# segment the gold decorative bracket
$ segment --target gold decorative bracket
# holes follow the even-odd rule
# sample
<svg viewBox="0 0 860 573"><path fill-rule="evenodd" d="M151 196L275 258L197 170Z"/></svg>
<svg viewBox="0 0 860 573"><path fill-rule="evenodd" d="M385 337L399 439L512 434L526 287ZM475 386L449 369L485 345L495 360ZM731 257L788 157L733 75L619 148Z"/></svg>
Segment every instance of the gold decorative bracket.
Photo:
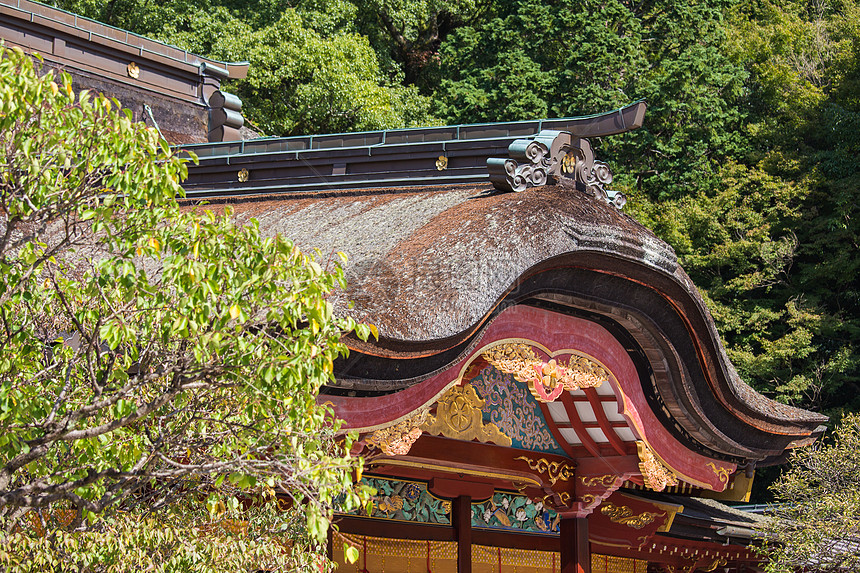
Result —
<svg viewBox="0 0 860 573"><path fill-rule="evenodd" d="M717 476L717 477L722 484L726 484L728 483L731 472L728 468L716 466L713 462L706 463L706 466L712 468L712 470Z"/></svg>
<svg viewBox="0 0 860 573"><path fill-rule="evenodd" d="M387 455L406 455L422 433L421 427L427 419L428 409L423 409L411 417L396 424L373 432L365 441L368 446L377 448Z"/></svg>
<svg viewBox="0 0 860 573"><path fill-rule="evenodd" d="M646 443L642 441L637 441L637 450L640 461L639 468L642 474L646 487L658 492L662 491L668 486L677 486L679 481L676 475L660 460Z"/></svg>
<svg viewBox="0 0 860 573"><path fill-rule="evenodd" d="M541 474L547 474L550 481L550 485L554 486L558 480L568 481L574 476L574 467L564 462L558 461L550 462L544 458L534 460L525 456L519 456L513 460L525 460L530 469L537 471Z"/></svg>
<svg viewBox="0 0 860 573"><path fill-rule="evenodd" d="M640 530L652 523L659 517L665 517L666 513L660 513L644 512L640 514L634 514L633 510L629 507L616 505L607 502L602 505L600 509L601 513L607 516L612 522L622 524L637 530Z"/></svg>

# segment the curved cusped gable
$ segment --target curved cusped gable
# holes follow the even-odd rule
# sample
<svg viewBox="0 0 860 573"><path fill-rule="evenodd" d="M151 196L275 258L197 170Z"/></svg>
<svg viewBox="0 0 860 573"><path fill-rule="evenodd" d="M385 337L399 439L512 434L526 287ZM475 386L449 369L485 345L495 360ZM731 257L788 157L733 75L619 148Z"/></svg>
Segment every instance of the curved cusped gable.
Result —
<svg viewBox="0 0 860 573"><path fill-rule="evenodd" d="M563 182L517 193L499 193L486 186L462 185L428 188L369 190L318 195L288 195L234 200L239 217L257 217L264 231L294 237L300 246L325 252L344 251L351 258L346 268L349 285L335 300L344 311L352 300L354 317L377 325L381 340L371 343L353 342L354 356L337 366L341 386L328 392L384 393L407 389L449 368L473 348L481 334L504 309L517 304L542 305L558 313L589 317L615 331L637 363L643 392L665 428L694 447L740 461L773 462L789 448L814 440L825 417L769 401L742 382L729 362L703 300L679 265L671 248L630 217Z"/></svg>

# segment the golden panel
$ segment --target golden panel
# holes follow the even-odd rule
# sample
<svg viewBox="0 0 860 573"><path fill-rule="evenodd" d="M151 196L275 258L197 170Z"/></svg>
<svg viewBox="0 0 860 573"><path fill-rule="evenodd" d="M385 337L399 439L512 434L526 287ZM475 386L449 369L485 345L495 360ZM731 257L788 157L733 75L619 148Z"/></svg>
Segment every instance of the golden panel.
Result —
<svg viewBox="0 0 860 573"><path fill-rule="evenodd" d="M530 469L537 471L541 474L548 474L552 486L558 481L568 481L573 475L574 467L564 462L558 461L550 462L543 458L534 460L525 456L521 456L513 459L526 461Z"/></svg>
<svg viewBox="0 0 860 573"><path fill-rule="evenodd" d="M483 424L482 409L485 401L479 398L470 383L460 386L454 386L443 395L437 403L437 411L435 416L429 415L421 428L428 433L466 441L477 440L484 443L491 442L505 446L512 446L512 439L507 436L494 424Z"/></svg>
<svg viewBox="0 0 860 573"><path fill-rule="evenodd" d="M662 491L668 486L677 486L679 481L676 475L659 460L647 444L642 441L637 441L637 450L640 461L639 468L641 472L646 486L655 491Z"/></svg>
<svg viewBox="0 0 860 573"><path fill-rule="evenodd" d="M442 541L382 538L335 532L332 545L332 557L339 573L377 573L410 571L415 572L431 571L435 573L457 573L457 543L452 541ZM561 568L559 552L484 546L475 544L471 546L472 573L493 573L517 571L526 571L530 573L557 573ZM591 553L591 573L647 573L647 562L643 560ZM358 562L348 563L344 555L344 544L359 549Z"/></svg>
<svg viewBox="0 0 860 573"><path fill-rule="evenodd" d="M612 522L621 524L639 530L652 523L659 517L665 517L666 513L658 513L646 512L636 515L630 507L626 506L620 506L610 503L606 503L601 506L600 511L609 518Z"/></svg>
<svg viewBox="0 0 860 573"><path fill-rule="evenodd" d="M387 428L377 430L364 440L367 445L379 449L387 455L406 455L422 433L421 427L426 420L428 413L426 408L411 417Z"/></svg>

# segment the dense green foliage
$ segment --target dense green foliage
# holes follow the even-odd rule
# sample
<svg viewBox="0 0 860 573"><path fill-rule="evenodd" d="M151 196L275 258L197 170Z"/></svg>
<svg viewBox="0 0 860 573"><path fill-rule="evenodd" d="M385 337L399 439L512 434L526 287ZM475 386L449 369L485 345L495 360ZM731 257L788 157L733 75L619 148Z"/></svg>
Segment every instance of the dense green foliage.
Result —
<svg viewBox="0 0 860 573"><path fill-rule="evenodd" d="M57 0L64 7L216 57L252 60L252 76L235 87L248 104L249 116L273 135L426 123L494 121L602 112L644 97L649 105L646 126L636 132L595 142L598 156L613 165L617 184L630 198L627 209L670 243L706 297L731 356L744 378L759 390L782 401L836 415L860 409L860 272L858 195L860 188L860 4L855 0L605 0L504 0L441 2L434 0L179 0L163 5L135 0Z"/></svg>
<svg viewBox="0 0 860 573"><path fill-rule="evenodd" d="M761 532L763 547L769 558L766 568L767 573L793 573L797 571L814 571L818 573L833 573L860 570L860 555L857 550L860 531L860 416L853 414L845 417L828 442L795 451L792 456L790 468L772 488L780 504L774 507L769 521L764 524Z"/></svg>
<svg viewBox="0 0 860 573"><path fill-rule="evenodd" d="M70 77L37 76L30 56L0 47L0 297L0 566L6 571L167 571L320 570L319 560L335 498L354 508L363 498L353 490L352 474L362 463L349 455L350 440L336 437L338 426L330 408L315 403L320 386L332 378L333 360L347 351L339 337L354 330L365 339L371 328L333 315L327 293L343 284L343 272L334 260L325 269L283 237L262 238L256 224L237 227L228 214L181 210L177 202L187 167L154 130L132 122L113 100L73 90Z"/></svg>
<svg viewBox="0 0 860 573"><path fill-rule="evenodd" d="M343 0L309 0L294 4L272 0L251 1L231 0L176 1L162 4L143 0L70 0L56 3L61 7L224 61L247 61L251 63L249 77L234 87L243 102L243 112L264 134L279 135L381 129L432 123L429 98L419 95L417 88L402 85L381 71L377 56L366 37L359 34L352 23L357 13L357 7Z"/></svg>

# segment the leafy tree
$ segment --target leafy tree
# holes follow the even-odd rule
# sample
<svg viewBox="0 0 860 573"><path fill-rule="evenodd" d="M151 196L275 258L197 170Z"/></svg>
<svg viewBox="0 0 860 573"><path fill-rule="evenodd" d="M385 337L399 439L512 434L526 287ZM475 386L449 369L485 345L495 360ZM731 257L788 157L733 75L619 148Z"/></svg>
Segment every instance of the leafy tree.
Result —
<svg viewBox="0 0 860 573"><path fill-rule="evenodd" d="M114 100L72 90L70 77L38 76L28 55L0 48L0 437L0 560L10 571L139 570L152 566L173 571L282 570L320 566L313 551L324 540L335 496L350 508L362 499L352 488L351 475L360 462L349 456L350 442L336 439L338 424L329 408L314 401L320 385L332 379L332 360L347 351L339 337L353 329L366 338L370 328L333 315L326 295L344 282L340 267L329 260L326 268L282 237L263 237L255 223L238 228L225 214L179 208L186 165L152 130L131 121Z"/></svg>
<svg viewBox="0 0 860 573"><path fill-rule="evenodd" d="M234 89L243 101L243 113L266 134L282 136L409 127L436 123L430 113L430 101L413 86L405 86L390 80L381 70L377 56L366 38L355 33L353 21L357 13L357 6L345 0L306 0L292 4L276 0L259 0L252 2L229 0L178 1L163 4L134 0L65 0L58 3L63 7L104 22L155 38L205 56L232 61L250 61L249 78L231 83L226 89Z"/></svg>
<svg viewBox="0 0 860 573"><path fill-rule="evenodd" d="M769 561L766 568L769 573L792 573L803 570L813 570L820 573L854 571L860 568L860 553L856 550L860 544L860 430L860 416L853 414L842 420L831 442L797 450L792 455L790 468L772 487L779 503L761 532Z"/></svg>
<svg viewBox="0 0 860 573"><path fill-rule="evenodd" d="M743 378L763 390L789 401L797 400L806 388L802 376L804 361L812 351L810 343L813 332L818 331L822 319L788 288L788 278L798 245L794 227L801 219L802 190L764 172L735 163L728 163L719 170L720 184L679 200L650 203L639 201L632 208L637 216L673 245L683 266L700 288L717 323L730 356Z"/></svg>
<svg viewBox="0 0 860 573"><path fill-rule="evenodd" d="M430 91L438 82L439 47L449 34L461 26L481 23L487 12L493 9L494 2L467 0L445 1L438 0L354 0L358 15L357 24L359 31L367 36L376 50L384 69L403 78L404 84L417 86L424 91Z"/></svg>
<svg viewBox="0 0 860 573"><path fill-rule="evenodd" d="M739 6L732 18L731 50L735 59L745 64L750 72L748 84L751 114L748 126L751 148L748 160L771 176L794 188L798 209L782 225L791 225L797 244L787 281L789 288L778 294L782 305L794 300L820 318L801 354L803 365L797 369L788 393L815 397L799 402L835 413L844 408L853 411L860 409L857 399L860 382L856 369L860 361L860 284L857 277L860 270L858 212L860 141L856 127L860 122L860 112L855 87L860 77L860 26L860 4L852 0L814 2L763 2Z"/></svg>
<svg viewBox="0 0 860 573"><path fill-rule="evenodd" d="M266 132L287 135L310 133L327 133L404 127L428 122L429 102L418 94L415 88L386 84L380 72L375 53L365 38L353 33L338 33L328 37L312 29L299 11L288 9L276 23L253 32L243 31L224 35L212 48L211 54L222 59L247 59L252 63L248 78L237 85L239 94L249 107L248 113Z"/></svg>
<svg viewBox="0 0 860 573"><path fill-rule="evenodd" d="M442 77L436 97L438 115L452 122L494 121L582 115L610 110L638 99L646 99L650 107L646 126L634 133L602 142L602 155L620 167L617 172L632 174L632 182L653 199L661 200L684 195L713 181L721 160L736 156L746 148L738 129L744 116L738 101L743 92L744 69L728 59L724 45L723 1L713 0L622 2L512 0L497 3L491 20L455 30L441 48Z"/></svg>

